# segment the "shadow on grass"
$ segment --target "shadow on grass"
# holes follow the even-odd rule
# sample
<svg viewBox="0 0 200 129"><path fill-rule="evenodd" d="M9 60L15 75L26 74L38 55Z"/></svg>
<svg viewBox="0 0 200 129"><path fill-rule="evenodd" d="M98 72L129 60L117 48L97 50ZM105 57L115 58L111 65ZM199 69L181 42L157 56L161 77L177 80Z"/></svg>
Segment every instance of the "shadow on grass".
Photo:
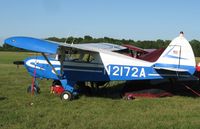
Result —
<svg viewBox="0 0 200 129"><path fill-rule="evenodd" d="M124 85L126 84L124 83L119 83L121 84L116 84L112 86L108 85L110 86L108 86L97 88L96 87L94 88L87 86L81 86L79 87L80 91L79 90L80 95L85 95L91 97L100 97L114 99L121 99L122 97L122 93L121 95Z"/></svg>
<svg viewBox="0 0 200 129"><path fill-rule="evenodd" d="M161 81L159 80L154 80L153 82L149 80L144 81L144 80L140 81L129 81L111 86L101 88L97 89L98 88L93 88L86 86L84 86L80 87L80 94L92 97L100 97L114 99L122 99L123 96L127 93L140 93L140 92L145 90L148 92L152 91L153 90L151 89L156 90L156 92L163 91L167 93L169 93L173 95L191 97L199 97L200 93L200 89L199 82L197 81L193 81L175 82L172 83L172 82L168 80Z"/></svg>
<svg viewBox="0 0 200 129"><path fill-rule="evenodd" d="M2 101L7 99L9 98L0 96L0 101Z"/></svg>

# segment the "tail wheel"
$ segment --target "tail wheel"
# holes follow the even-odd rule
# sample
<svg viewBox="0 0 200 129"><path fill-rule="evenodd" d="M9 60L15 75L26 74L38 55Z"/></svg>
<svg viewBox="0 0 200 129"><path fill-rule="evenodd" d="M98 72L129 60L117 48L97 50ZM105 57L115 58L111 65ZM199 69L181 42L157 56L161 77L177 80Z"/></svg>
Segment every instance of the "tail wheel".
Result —
<svg viewBox="0 0 200 129"><path fill-rule="evenodd" d="M66 91L64 91L61 95L61 99L64 100L68 101L72 100L72 94L70 92Z"/></svg>

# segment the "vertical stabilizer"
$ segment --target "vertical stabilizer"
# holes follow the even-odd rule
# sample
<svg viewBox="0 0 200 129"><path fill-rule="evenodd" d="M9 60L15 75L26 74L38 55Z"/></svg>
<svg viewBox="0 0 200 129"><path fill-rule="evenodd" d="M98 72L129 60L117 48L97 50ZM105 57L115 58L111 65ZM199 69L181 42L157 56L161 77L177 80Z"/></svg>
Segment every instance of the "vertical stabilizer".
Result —
<svg viewBox="0 0 200 129"><path fill-rule="evenodd" d="M192 48L190 44L186 39L184 36L183 32L181 32L180 35L173 40L171 42L169 45L162 54L159 58L155 63L155 68L166 69L173 71L186 71L190 73L191 74L193 74L195 70L195 66L196 64L194 54Z"/></svg>

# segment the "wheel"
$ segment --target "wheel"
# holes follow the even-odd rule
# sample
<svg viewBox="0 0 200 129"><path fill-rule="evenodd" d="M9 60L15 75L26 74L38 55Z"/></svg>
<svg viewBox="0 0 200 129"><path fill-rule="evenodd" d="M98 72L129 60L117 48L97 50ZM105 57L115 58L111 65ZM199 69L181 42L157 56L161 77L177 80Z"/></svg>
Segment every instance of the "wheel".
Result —
<svg viewBox="0 0 200 129"><path fill-rule="evenodd" d="M64 100L68 101L72 100L72 94L70 92L66 91L64 91L61 95L61 99Z"/></svg>
<svg viewBox="0 0 200 129"><path fill-rule="evenodd" d="M33 89L35 94L39 94L40 92L40 88L35 86L34 87ZM28 86L27 91L27 93L32 93L32 86Z"/></svg>

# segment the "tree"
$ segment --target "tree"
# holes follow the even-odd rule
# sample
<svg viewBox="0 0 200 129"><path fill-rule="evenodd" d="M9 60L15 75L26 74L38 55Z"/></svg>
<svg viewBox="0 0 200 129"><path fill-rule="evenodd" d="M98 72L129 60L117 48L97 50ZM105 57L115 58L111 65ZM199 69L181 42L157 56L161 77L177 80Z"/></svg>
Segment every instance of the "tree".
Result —
<svg viewBox="0 0 200 129"><path fill-rule="evenodd" d="M194 39L195 40L191 40L190 43L192 47L193 51L196 57L197 55L199 58L200 54L200 42L199 41Z"/></svg>
<svg viewBox="0 0 200 129"><path fill-rule="evenodd" d="M83 43L84 42L92 42L93 40L93 38L91 36L87 35L85 36L84 37Z"/></svg>

